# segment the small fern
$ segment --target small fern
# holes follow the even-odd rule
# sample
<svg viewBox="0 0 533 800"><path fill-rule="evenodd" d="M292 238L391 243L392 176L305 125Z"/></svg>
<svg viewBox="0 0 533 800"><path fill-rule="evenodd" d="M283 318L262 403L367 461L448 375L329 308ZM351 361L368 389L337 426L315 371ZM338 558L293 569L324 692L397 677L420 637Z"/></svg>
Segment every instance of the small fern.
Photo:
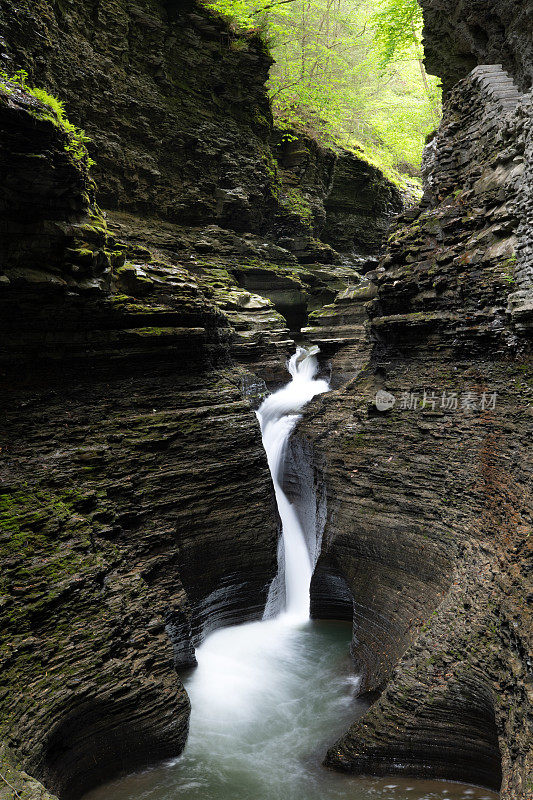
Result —
<svg viewBox="0 0 533 800"><path fill-rule="evenodd" d="M86 145L91 141L83 129L79 128L68 120L63 102L42 88L27 86L28 73L24 70L19 70L10 76L4 71L0 69L0 90L11 94L16 89L23 91L36 99L50 110L50 113L39 114L39 118L48 119L68 135L68 142L64 147L65 151L71 155L74 160L79 161L86 160L88 168L95 164L94 160L88 157Z"/></svg>

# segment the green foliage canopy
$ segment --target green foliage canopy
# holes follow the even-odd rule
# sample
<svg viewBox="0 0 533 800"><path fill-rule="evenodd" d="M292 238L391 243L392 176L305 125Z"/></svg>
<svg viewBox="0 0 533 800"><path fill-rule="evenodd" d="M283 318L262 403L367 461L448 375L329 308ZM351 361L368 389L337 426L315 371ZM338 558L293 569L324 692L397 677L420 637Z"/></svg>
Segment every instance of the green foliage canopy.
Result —
<svg viewBox="0 0 533 800"><path fill-rule="evenodd" d="M267 40L275 62L271 70L268 87L277 124L285 128L302 127L321 139L355 149L363 148L369 158L390 173L417 175L425 136L438 124L440 109L440 92L437 80L425 73L421 40L422 14L416 0L213 0L208 6L228 18L236 29L257 30Z"/></svg>
<svg viewBox="0 0 533 800"><path fill-rule="evenodd" d="M406 55L408 59L414 48L418 57L419 33L423 23L422 12L417 0L386 0L380 4L379 10L373 15L373 26L376 45L380 48L381 62L382 66L386 66L401 55Z"/></svg>

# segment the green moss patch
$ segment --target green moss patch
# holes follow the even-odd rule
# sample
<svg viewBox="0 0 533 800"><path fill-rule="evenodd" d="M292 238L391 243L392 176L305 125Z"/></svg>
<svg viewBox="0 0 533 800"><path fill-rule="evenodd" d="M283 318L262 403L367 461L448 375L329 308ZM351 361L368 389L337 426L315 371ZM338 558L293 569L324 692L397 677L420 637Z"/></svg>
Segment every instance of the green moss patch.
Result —
<svg viewBox="0 0 533 800"><path fill-rule="evenodd" d="M83 162L88 168L95 163L88 155L86 145L90 140L82 129L77 127L68 120L64 106L60 100L43 89L38 87L31 87L27 85L28 73L22 69L11 75L0 69L0 91L10 95L20 92L31 96L39 101L40 106L36 106L31 113L40 120L49 120L68 136L63 149L77 162Z"/></svg>
<svg viewBox="0 0 533 800"><path fill-rule="evenodd" d="M0 552L3 568L0 578L0 604L1 614L4 618L4 626L20 633L31 633L34 619L48 627L46 613L65 592L71 590L78 574L88 570L92 573L97 565L94 550L91 541L91 530L87 518L76 512L75 505L80 495L73 490L55 494L47 490L25 488L0 494Z"/></svg>

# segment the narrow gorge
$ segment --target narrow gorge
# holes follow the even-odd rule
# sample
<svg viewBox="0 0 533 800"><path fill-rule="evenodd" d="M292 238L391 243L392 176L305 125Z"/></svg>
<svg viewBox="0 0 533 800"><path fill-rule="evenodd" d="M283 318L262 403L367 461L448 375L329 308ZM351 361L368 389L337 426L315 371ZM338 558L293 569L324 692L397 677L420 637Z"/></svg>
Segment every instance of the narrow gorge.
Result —
<svg viewBox="0 0 533 800"><path fill-rule="evenodd" d="M421 191L360 149L323 141L306 125L284 130L274 121L266 85L274 59L261 29L240 30L221 14L191 0L0 0L0 371L2 418L0 441L0 800L172 800L422 800L426 798L528 800L533 797L532 452L533 191L532 160L533 2L521 0L421 0L426 70L443 81L442 119L424 148Z"/></svg>

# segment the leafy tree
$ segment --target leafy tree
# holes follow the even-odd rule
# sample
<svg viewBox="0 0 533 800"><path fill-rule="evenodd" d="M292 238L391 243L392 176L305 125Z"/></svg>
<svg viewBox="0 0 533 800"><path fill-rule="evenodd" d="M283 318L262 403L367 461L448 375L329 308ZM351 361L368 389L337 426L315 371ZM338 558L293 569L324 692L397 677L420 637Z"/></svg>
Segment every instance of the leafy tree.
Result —
<svg viewBox="0 0 533 800"><path fill-rule="evenodd" d="M208 5L232 20L236 27L260 30L267 39L275 61L269 78L269 90L277 123L283 128L302 127L322 140L339 143L354 150L364 147L368 157L385 170L415 174L419 166L424 139L438 121L439 93L437 80L425 74L421 41L422 15L416 0L215 0Z"/></svg>
<svg viewBox="0 0 533 800"><path fill-rule="evenodd" d="M423 23L422 12L417 0L383 0L380 4L379 10L373 15L372 20L376 42L381 51L381 63L384 67L400 55L405 54L409 56L411 49L419 45L419 32Z"/></svg>
<svg viewBox="0 0 533 800"><path fill-rule="evenodd" d="M381 51L381 64L382 70L401 57L409 59L415 54L419 67L423 86L426 93L436 122L439 118L440 98L432 85L425 70L421 40L421 33L423 25L423 15L417 0L383 0L378 11L373 18L373 25L376 45Z"/></svg>

